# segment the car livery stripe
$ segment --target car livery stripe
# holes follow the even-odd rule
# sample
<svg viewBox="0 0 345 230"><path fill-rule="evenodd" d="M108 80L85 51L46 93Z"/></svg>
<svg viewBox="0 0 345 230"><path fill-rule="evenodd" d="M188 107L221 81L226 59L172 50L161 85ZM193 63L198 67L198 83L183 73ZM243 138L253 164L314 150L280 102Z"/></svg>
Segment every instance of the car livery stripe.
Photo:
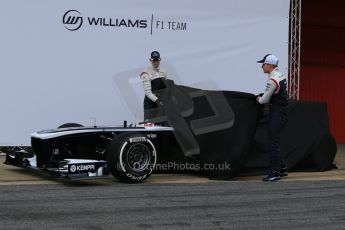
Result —
<svg viewBox="0 0 345 230"><path fill-rule="evenodd" d="M54 130L50 130L38 132L31 134L31 138L32 137L40 139L48 139L62 136L76 134L87 133L108 132L141 132L146 131L150 132L155 131L155 132L166 131L171 131L175 130L171 127L146 127L144 128L139 128L137 129L133 128L129 129L123 128L124 129L118 128L96 128L84 129L66 130L57 132Z"/></svg>

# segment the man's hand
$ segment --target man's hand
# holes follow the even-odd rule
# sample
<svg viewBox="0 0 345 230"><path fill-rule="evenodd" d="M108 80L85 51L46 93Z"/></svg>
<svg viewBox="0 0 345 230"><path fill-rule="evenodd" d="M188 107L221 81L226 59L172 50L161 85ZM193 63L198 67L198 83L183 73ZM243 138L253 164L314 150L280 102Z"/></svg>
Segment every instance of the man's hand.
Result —
<svg viewBox="0 0 345 230"><path fill-rule="evenodd" d="M260 103L259 100L264 94L262 93L261 93L256 96L256 100L259 104Z"/></svg>
<svg viewBox="0 0 345 230"><path fill-rule="evenodd" d="M159 98L155 101L158 106L161 107L164 105L162 101L161 101Z"/></svg>

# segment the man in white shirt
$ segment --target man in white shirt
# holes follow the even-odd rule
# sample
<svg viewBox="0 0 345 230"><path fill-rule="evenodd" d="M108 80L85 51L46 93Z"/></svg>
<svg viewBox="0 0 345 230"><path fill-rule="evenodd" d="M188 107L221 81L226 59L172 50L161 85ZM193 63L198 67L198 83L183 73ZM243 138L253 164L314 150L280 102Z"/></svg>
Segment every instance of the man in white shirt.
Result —
<svg viewBox="0 0 345 230"><path fill-rule="evenodd" d="M162 106L163 104L162 100L160 99L155 91L160 90L166 88L165 81L167 74L164 70L160 68L160 64L161 60L160 54L158 51L154 51L152 52L151 53L151 59L150 57L151 66L149 67L140 74L140 78L143 84L145 93L144 106L144 111L147 110L156 108Z"/></svg>
<svg viewBox="0 0 345 230"><path fill-rule="evenodd" d="M275 181L279 180L283 176L288 176L286 161L280 150L280 140L283 129L287 122L287 107L288 103L287 94L287 81L285 77L279 72L278 67L278 59L272 54L268 54L261 60L257 62L262 64L262 68L264 72L268 74L268 80L266 85L266 89L263 95L257 97L257 102L261 104L269 104L269 141L270 163L270 171L268 175L262 179L264 181Z"/></svg>

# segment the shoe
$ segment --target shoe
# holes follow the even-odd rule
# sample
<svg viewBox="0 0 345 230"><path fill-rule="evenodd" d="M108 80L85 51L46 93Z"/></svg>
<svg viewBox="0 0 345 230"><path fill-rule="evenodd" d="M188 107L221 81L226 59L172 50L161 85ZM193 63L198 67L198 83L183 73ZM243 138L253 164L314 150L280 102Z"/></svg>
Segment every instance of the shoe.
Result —
<svg viewBox="0 0 345 230"><path fill-rule="evenodd" d="M268 174L270 175L268 175L262 179L263 181L267 182L271 182L276 181L281 179L280 174L280 172L273 170Z"/></svg>
<svg viewBox="0 0 345 230"><path fill-rule="evenodd" d="M287 167L282 167L280 170L280 177L284 177L288 176L288 174Z"/></svg>

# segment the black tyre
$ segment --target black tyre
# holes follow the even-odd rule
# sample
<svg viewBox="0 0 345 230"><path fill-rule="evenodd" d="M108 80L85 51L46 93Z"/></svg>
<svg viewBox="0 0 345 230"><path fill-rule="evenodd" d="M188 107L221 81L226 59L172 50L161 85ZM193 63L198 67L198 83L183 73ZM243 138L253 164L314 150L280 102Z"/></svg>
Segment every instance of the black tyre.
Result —
<svg viewBox="0 0 345 230"><path fill-rule="evenodd" d="M151 174L154 168L157 158L156 153L156 149L152 141L143 134L137 133L123 133L118 136L108 145L106 154L110 172L112 173L112 175L121 181L124 182L136 183L141 182L148 178Z"/></svg>
<svg viewBox="0 0 345 230"><path fill-rule="evenodd" d="M63 128L78 127L83 127L83 125L76 123L66 123L61 125L57 128Z"/></svg>

